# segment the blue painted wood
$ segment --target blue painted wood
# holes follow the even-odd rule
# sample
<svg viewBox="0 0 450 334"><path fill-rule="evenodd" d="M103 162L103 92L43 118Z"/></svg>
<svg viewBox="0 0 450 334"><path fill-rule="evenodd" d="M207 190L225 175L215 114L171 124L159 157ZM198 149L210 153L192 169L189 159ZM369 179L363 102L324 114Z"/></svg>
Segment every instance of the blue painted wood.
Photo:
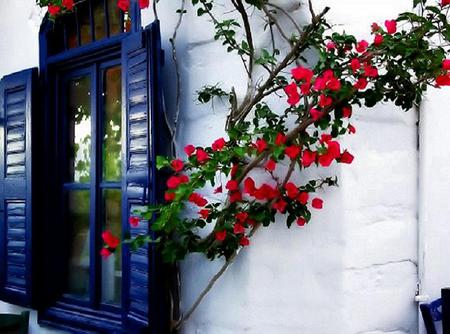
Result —
<svg viewBox="0 0 450 334"><path fill-rule="evenodd" d="M37 77L37 69L30 69L6 76L1 80L0 87L0 296L2 300L25 306L33 305L33 280L34 274L33 257L32 202L32 131L32 110L35 100L33 89L35 89Z"/></svg>
<svg viewBox="0 0 450 334"><path fill-rule="evenodd" d="M435 322L442 321L442 299L440 298L430 303L425 303L420 305L420 309L426 330L428 334L438 334L435 326Z"/></svg>

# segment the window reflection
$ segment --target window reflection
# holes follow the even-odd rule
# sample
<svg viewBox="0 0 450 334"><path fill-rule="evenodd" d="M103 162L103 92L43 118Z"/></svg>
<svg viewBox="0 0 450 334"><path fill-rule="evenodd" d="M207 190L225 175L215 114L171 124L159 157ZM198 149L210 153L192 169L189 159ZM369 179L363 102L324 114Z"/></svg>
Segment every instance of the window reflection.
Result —
<svg viewBox="0 0 450 334"><path fill-rule="evenodd" d="M68 144L69 164L68 169L69 175L67 181L86 183L90 181L91 140L91 81L89 75L69 80L68 91L68 117L69 121L68 127L69 133Z"/></svg>
<svg viewBox="0 0 450 334"><path fill-rule="evenodd" d="M77 9L77 16L80 32L80 44L83 45L87 44L91 42L92 42L91 30L90 17L90 3L89 1L85 1L80 3L76 5Z"/></svg>
<svg viewBox="0 0 450 334"><path fill-rule="evenodd" d="M105 11L104 2L102 1L95 1L94 4L94 24L95 38L96 40L100 40L106 37L105 15Z"/></svg>
<svg viewBox="0 0 450 334"><path fill-rule="evenodd" d="M103 156L103 179L106 181L120 181L121 175L121 136L122 132L121 125L121 110L122 106L121 95L121 66L117 66L107 69L104 73L104 100L103 137L102 144Z"/></svg>
<svg viewBox="0 0 450 334"><path fill-rule="evenodd" d="M67 221L70 232L70 258L68 274L68 283L67 292L78 297L86 299L89 297L89 279L90 257L89 231L90 213L90 196L89 191L85 190L73 191L68 192L66 202Z"/></svg>
<svg viewBox="0 0 450 334"><path fill-rule="evenodd" d="M111 36L116 35L122 32L121 21L122 23L122 15L120 10L117 6L117 1L115 0L107 0L109 24L109 28L110 34Z"/></svg>

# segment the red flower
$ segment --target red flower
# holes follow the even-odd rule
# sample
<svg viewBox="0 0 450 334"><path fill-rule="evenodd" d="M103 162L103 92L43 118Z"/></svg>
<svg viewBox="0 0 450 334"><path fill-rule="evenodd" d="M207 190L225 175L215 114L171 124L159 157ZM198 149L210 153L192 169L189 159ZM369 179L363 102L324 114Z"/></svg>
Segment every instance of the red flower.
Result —
<svg viewBox="0 0 450 334"><path fill-rule="evenodd" d="M149 0L139 0L139 3L140 9L148 8L149 6Z"/></svg>
<svg viewBox="0 0 450 334"><path fill-rule="evenodd" d="M357 43L356 47L356 51L360 53L364 53L366 50L368 46L369 45L367 41L363 40L361 40L361 41Z"/></svg>
<svg viewBox="0 0 450 334"><path fill-rule="evenodd" d="M348 131L351 135L352 134L356 133L356 129L353 125L349 124L348 127Z"/></svg>
<svg viewBox="0 0 450 334"><path fill-rule="evenodd" d="M323 108L330 106L333 102L332 98L324 95L325 94L321 94L319 98L319 105L322 109Z"/></svg>
<svg viewBox="0 0 450 334"><path fill-rule="evenodd" d="M381 34L377 34L376 36L375 34L374 43L372 43L376 46L378 46L382 44L384 40L384 38Z"/></svg>
<svg viewBox="0 0 450 334"><path fill-rule="evenodd" d="M215 236L216 240L220 241L224 241L226 237L227 232L225 231L227 230L222 230L224 231L219 231L215 232Z"/></svg>
<svg viewBox="0 0 450 334"><path fill-rule="evenodd" d="M352 110L350 106L346 106L348 107L343 107L342 110L342 117L347 118L351 117L352 113Z"/></svg>
<svg viewBox="0 0 450 334"><path fill-rule="evenodd" d="M275 140L275 145L280 146L284 144L285 144L286 140L286 136L282 133L277 133Z"/></svg>
<svg viewBox="0 0 450 334"><path fill-rule="evenodd" d="M279 194L278 190L267 184L263 184L260 188L256 189L253 193L253 196L258 200L262 200L267 199L265 200L270 200L278 196Z"/></svg>
<svg viewBox="0 0 450 334"><path fill-rule="evenodd" d="M354 159L354 156L347 151L344 151L340 157L339 162L347 164L351 164Z"/></svg>
<svg viewBox="0 0 450 334"><path fill-rule="evenodd" d="M309 193L307 192L300 192L300 193L297 199L302 205L306 205L308 201L309 197Z"/></svg>
<svg viewBox="0 0 450 334"><path fill-rule="evenodd" d="M129 222L131 226L136 227L138 226L140 219L138 217L132 216L130 217L129 218Z"/></svg>
<svg viewBox="0 0 450 334"><path fill-rule="evenodd" d="M49 4L48 7L48 11L51 16L55 16L60 13L61 7L57 5L53 5Z"/></svg>
<svg viewBox="0 0 450 334"><path fill-rule="evenodd" d="M397 30L397 22L394 20L386 20L385 23L385 25L387 29L388 34L394 34Z"/></svg>
<svg viewBox="0 0 450 334"><path fill-rule="evenodd" d="M352 69L353 73L355 73L361 68L361 64L359 60L360 59L355 58L354 57L351 61L350 65Z"/></svg>
<svg viewBox="0 0 450 334"><path fill-rule="evenodd" d="M450 59L444 59L442 63L442 69L445 70L450 70Z"/></svg>
<svg viewBox="0 0 450 334"><path fill-rule="evenodd" d="M180 177L176 176L170 176L166 183L168 188L170 189L174 189L178 187L181 183L181 181Z"/></svg>
<svg viewBox="0 0 450 334"><path fill-rule="evenodd" d="M257 139L255 144L257 149L258 153L262 153L267 147L267 142L263 139Z"/></svg>
<svg viewBox="0 0 450 334"><path fill-rule="evenodd" d="M272 208L277 210L281 213L284 213L286 209L287 203L287 202L282 199L281 199L272 205Z"/></svg>
<svg viewBox="0 0 450 334"><path fill-rule="evenodd" d="M311 91L311 84L309 83L305 83L301 85L300 86L300 90L303 95L309 95Z"/></svg>
<svg viewBox="0 0 450 334"><path fill-rule="evenodd" d="M288 182L285 186L286 193L287 195L290 199L294 199L298 196L299 192L298 188L294 183L290 182Z"/></svg>
<svg viewBox="0 0 450 334"><path fill-rule="evenodd" d="M310 82L314 74L312 70L300 66L291 70L292 77L296 80L300 81L303 80L307 82Z"/></svg>
<svg viewBox="0 0 450 334"><path fill-rule="evenodd" d="M235 180L232 180L228 181L226 185L226 189L231 190L229 191L234 191L239 189L239 183Z"/></svg>
<svg viewBox="0 0 450 334"><path fill-rule="evenodd" d="M288 104L292 106L296 104L300 101L300 95L299 95L296 83L292 83L283 88L285 89L284 90L287 96L288 96L288 101L287 99Z"/></svg>
<svg viewBox="0 0 450 334"><path fill-rule="evenodd" d="M239 223L243 224L248 219L249 215L247 212L240 212L236 214L236 218Z"/></svg>
<svg viewBox="0 0 450 334"><path fill-rule="evenodd" d="M172 161L171 164L172 170L173 168L175 172L179 172L183 170L184 166L183 161L180 160L180 159L176 159Z"/></svg>
<svg viewBox="0 0 450 334"><path fill-rule="evenodd" d="M183 183L187 183L189 182L189 178L188 176L183 174L184 175L179 175L180 182Z"/></svg>
<svg viewBox="0 0 450 334"><path fill-rule="evenodd" d="M207 219L209 215L210 211L207 209L203 209L198 212L198 213L203 219Z"/></svg>
<svg viewBox="0 0 450 334"><path fill-rule="evenodd" d="M376 22L372 23L371 28L372 32L376 32L376 31L380 30L380 26L376 23L374 23Z"/></svg>
<svg viewBox="0 0 450 334"><path fill-rule="evenodd" d="M200 148L198 148L196 153L197 161L201 163L203 163L210 159L206 151Z"/></svg>
<svg viewBox="0 0 450 334"><path fill-rule="evenodd" d="M336 44L334 42L330 41L328 42L327 42L326 46L327 50L334 50L336 48Z"/></svg>
<svg viewBox="0 0 450 334"><path fill-rule="evenodd" d="M70 11L72 10L74 5L74 1L72 0L63 0L62 3L62 4L66 9Z"/></svg>
<svg viewBox="0 0 450 334"><path fill-rule="evenodd" d="M335 141L331 141L329 142L328 143L328 153L334 158L338 158L340 155L340 146L339 142Z"/></svg>
<svg viewBox="0 0 450 334"><path fill-rule="evenodd" d="M318 161L321 166L326 167L330 166L332 162L334 159L332 155L327 152L326 154L320 155Z"/></svg>
<svg viewBox="0 0 450 334"><path fill-rule="evenodd" d="M306 220L302 217L300 217L296 220L298 221L296 222L298 226L302 227L306 224Z"/></svg>
<svg viewBox="0 0 450 334"><path fill-rule="evenodd" d="M297 158L301 152L301 148L297 146L293 145L285 148L285 153L289 158L293 160Z"/></svg>
<svg viewBox="0 0 450 334"><path fill-rule="evenodd" d="M189 197L188 200L193 203L200 207L202 207L206 206L208 202L207 201L206 199L197 193L193 192Z"/></svg>
<svg viewBox="0 0 450 334"><path fill-rule="evenodd" d="M231 177L235 177L239 169L239 165L237 164L233 164L231 169L230 174Z"/></svg>
<svg viewBox="0 0 450 334"><path fill-rule="evenodd" d="M450 75L441 75L436 78L436 85L439 86L450 86Z"/></svg>
<svg viewBox="0 0 450 334"><path fill-rule="evenodd" d="M223 190L222 186L217 187L214 191L214 194L221 193L223 192Z"/></svg>
<svg viewBox="0 0 450 334"><path fill-rule="evenodd" d="M316 209L322 209L323 207L323 200L319 198L314 198L312 201L312 207Z"/></svg>
<svg viewBox="0 0 450 334"><path fill-rule="evenodd" d="M129 0L118 0L117 4L118 8L119 8L123 11L125 12L128 11L130 4Z"/></svg>
<svg viewBox="0 0 450 334"><path fill-rule="evenodd" d="M301 160L303 168L304 167L308 167L313 163L315 162L317 155L317 153L309 150L305 150L304 152L303 150L302 161Z"/></svg>
<svg viewBox="0 0 450 334"><path fill-rule="evenodd" d="M317 109L313 108L311 108L310 113L311 116L314 121L316 121L322 116L322 112Z"/></svg>
<svg viewBox="0 0 450 334"><path fill-rule="evenodd" d="M368 83L367 79L365 78L359 78L355 84L354 83L354 88L358 89L359 90L363 90L367 87Z"/></svg>
<svg viewBox="0 0 450 334"><path fill-rule="evenodd" d="M215 151L221 151L224 147L226 144L226 140L225 142L224 138L218 138L212 145L212 150Z"/></svg>
<svg viewBox="0 0 450 334"><path fill-rule="evenodd" d="M249 177L244 180L244 193L250 194L251 195L253 194L256 188L255 189L255 184L254 180L250 177Z"/></svg>
<svg viewBox="0 0 450 334"><path fill-rule="evenodd" d="M165 192L164 197L165 201L169 202L174 200L176 196L176 194L172 192Z"/></svg>
<svg viewBox="0 0 450 334"><path fill-rule="evenodd" d="M341 83L339 79L335 78L332 78L327 82L326 87L326 88L332 91L339 91L341 88Z"/></svg>
<svg viewBox="0 0 450 334"><path fill-rule="evenodd" d="M234 226L233 230L234 234L241 234L245 233L245 228L241 224L237 224L237 222Z"/></svg>
<svg viewBox="0 0 450 334"><path fill-rule="evenodd" d="M105 260L107 258L112 254L110 250L106 248L102 248L100 254Z"/></svg>
<svg viewBox="0 0 450 334"><path fill-rule="evenodd" d="M317 77L314 83L313 87L316 91L320 91L325 89L326 88L326 84L327 80L322 77Z"/></svg>
<svg viewBox="0 0 450 334"><path fill-rule="evenodd" d="M329 134L325 134L325 133L321 135L321 137L320 142L323 143L327 143L332 140L333 137Z"/></svg>
<svg viewBox="0 0 450 334"><path fill-rule="evenodd" d="M271 172L273 172L275 170L276 166L276 162L274 160L270 159L266 162L265 167L265 169Z"/></svg>
<svg viewBox="0 0 450 334"><path fill-rule="evenodd" d="M109 248L113 249L117 248L120 243L120 240L113 235L109 230L107 230L102 233L102 238L105 243Z"/></svg>
<svg viewBox="0 0 450 334"><path fill-rule="evenodd" d="M450 0L442 0L441 3L442 6L445 6L450 4Z"/></svg>
<svg viewBox="0 0 450 334"><path fill-rule="evenodd" d="M250 242L248 238L246 237L242 237L239 242L241 246L246 247L244 246L249 246Z"/></svg>
<svg viewBox="0 0 450 334"><path fill-rule="evenodd" d="M184 152L189 156L191 156L195 151L196 150L194 146L192 145L187 145L186 147L185 145Z"/></svg>
<svg viewBox="0 0 450 334"><path fill-rule="evenodd" d="M242 193L239 191L235 191L230 194L229 199L230 203L234 203L237 202L242 201Z"/></svg>
<svg viewBox="0 0 450 334"><path fill-rule="evenodd" d="M364 75L367 77L372 78L376 78L378 75L378 70L373 66L366 64L364 67Z"/></svg>

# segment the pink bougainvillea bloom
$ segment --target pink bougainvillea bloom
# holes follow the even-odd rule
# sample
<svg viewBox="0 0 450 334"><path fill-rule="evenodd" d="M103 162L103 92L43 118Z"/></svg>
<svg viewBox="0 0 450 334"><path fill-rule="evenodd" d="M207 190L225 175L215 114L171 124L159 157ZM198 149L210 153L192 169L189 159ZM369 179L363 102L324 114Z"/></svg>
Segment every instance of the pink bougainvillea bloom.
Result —
<svg viewBox="0 0 450 334"><path fill-rule="evenodd" d="M245 233L245 228L241 224L237 224L237 222L234 226L233 231L234 234L241 234Z"/></svg>
<svg viewBox="0 0 450 334"><path fill-rule="evenodd" d="M210 211L207 209L203 209L198 212L198 213L203 219L207 219L209 217Z"/></svg>
<svg viewBox="0 0 450 334"><path fill-rule="evenodd" d="M172 169L176 172L178 172L182 171L184 167L184 163L180 159L176 159L172 161L171 164Z"/></svg>
<svg viewBox="0 0 450 334"><path fill-rule="evenodd" d="M226 143L225 139L224 138L220 138L216 140L215 140L212 145L212 150L215 151L220 151L225 147Z"/></svg>
<svg viewBox="0 0 450 334"><path fill-rule="evenodd" d="M387 20L386 19L385 24L387 31L388 34L392 34L396 33L397 29L397 22L394 20Z"/></svg>
<svg viewBox="0 0 450 334"><path fill-rule="evenodd" d="M289 158L293 160L297 158L301 152L301 148L297 146L294 145L286 147L285 152L285 153Z"/></svg>
<svg viewBox="0 0 450 334"><path fill-rule="evenodd" d="M221 193L223 192L223 188L224 187L220 186L218 187L214 190L214 194Z"/></svg>
<svg viewBox="0 0 450 334"><path fill-rule="evenodd" d="M324 133L321 135L320 142L323 143L327 143L332 140L333 137L329 134Z"/></svg>
<svg viewBox="0 0 450 334"><path fill-rule="evenodd" d="M352 114L352 108L349 106L347 106L342 108L342 117L346 118L350 118Z"/></svg>
<svg viewBox="0 0 450 334"><path fill-rule="evenodd" d="M292 77L296 80L310 82L314 74L312 70L301 66L299 66L291 70Z"/></svg>
<svg viewBox="0 0 450 334"><path fill-rule="evenodd" d="M378 24L374 22L373 24L372 22L371 28L372 32L376 32L381 29L379 25Z"/></svg>
<svg viewBox="0 0 450 334"><path fill-rule="evenodd" d="M310 113L311 116L314 121L316 121L321 117L323 113L317 109L313 108L311 108Z"/></svg>
<svg viewBox="0 0 450 334"><path fill-rule="evenodd" d="M194 192L189 196L188 200L193 203L200 207L203 207L207 205L207 200L199 194Z"/></svg>
<svg viewBox="0 0 450 334"><path fill-rule="evenodd" d="M280 146L286 143L286 136L282 133L277 133L275 140L275 145Z"/></svg>
<svg viewBox="0 0 450 334"><path fill-rule="evenodd" d="M305 84L300 85L300 90L303 95L309 95L311 91L311 85L308 81L308 83L303 83Z"/></svg>
<svg viewBox="0 0 450 334"><path fill-rule="evenodd" d="M179 175L179 178L181 183L185 183L189 182L189 177L187 175L181 174L183 175Z"/></svg>
<svg viewBox="0 0 450 334"><path fill-rule="evenodd" d="M285 186L286 194L290 199L294 199L298 196L299 192L298 188L294 183L290 182L288 182Z"/></svg>
<svg viewBox="0 0 450 334"><path fill-rule="evenodd" d="M59 14L61 9L60 6L56 5L53 5L49 4L48 7L48 11L51 16L55 16Z"/></svg>
<svg viewBox="0 0 450 334"><path fill-rule="evenodd" d="M441 3L442 6L445 6L450 4L450 0L442 0Z"/></svg>
<svg viewBox="0 0 450 334"><path fill-rule="evenodd" d="M256 189L254 180L250 177L249 177L244 180L244 193L246 193L252 195L255 191Z"/></svg>
<svg viewBox="0 0 450 334"><path fill-rule="evenodd" d="M257 150L258 153L262 153L265 149L266 151L267 146L267 142L263 139L257 139L255 143Z"/></svg>
<svg viewBox="0 0 450 334"><path fill-rule="evenodd" d="M107 230L102 233L102 238L105 243L109 248L113 249L117 248L120 243L120 240L116 237L108 230Z"/></svg>
<svg viewBox="0 0 450 334"><path fill-rule="evenodd" d="M330 51L335 49L336 48L336 44L334 42L330 41L326 43L326 47L328 51L329 50Z"/></svg>
<svg viewBox="0 0 450 334"><path fill-rule="evenodd" d="M234 191L239 189L239 183L235 180L232 180L228 181L226 185L226 189L231 190L229 191Z"/></svg>
<svg viewBox="0 0 450 334"><path fill-rule="evenodd" d="M266 162L265 167L265 169L271 172L273 172L276 168L276 162L274 160L270 159Z"/></svg>
<svg viewBox="0 0 450 334"><path fill-rule="evenodd" d="M180 178L177 176L170 176L166 183L168 188L170 189L174 189L176 188L182 183Z"/></svg>
<svg viewBox="0 0 450 334"><path fill-rule="evenodd" d="M105 259L107 258L112 254L110 250L106 248L102 248L100 252L100 255Z"/></svg>
<svg viewBox="0 0 450 334"><path fill-rule="evenodd" d="M334 159L334 158L328 151L327 153L320 155L318 160L319 164L323 167L329 167L333 161Z"/></svg>
<svg viewBox="0 0 450 334"><path fill-rule="evenodd" d="M341 88L341 83L339 79L335 78L332 78L327 82L326 87L326 88L332 91L339 91Z"/></svg>
<svg viewBox="0 0 450 334"><path fill-rule="evenodd" d="M322 209L323 207L323 200L319 198L314 198L312 201L312 207L316 209Z"/></svg>
<svg viewBox="0 0 450 334"><path fill-rule="evenodd" d="M287 202L282 199L281 199L272 205L272 208L280 212L280 213L284 213L286 209L287 203Z"/></svg>
<svg viewBox="0 0 450 334"><path fill-rule="evenodd" d="M384 40L384 38L381 34L377 34L376 36L375 34L374 43L372 43L376 46L378 46L382 44Z"/></svg>
<svg viewBox="0 0 450 334"><path fill-rule="evenodd" d="M325 108L331 105L333 102L332 98L323 94L321 94L319 98L319 102L318 103L321 108Z"/></svg>
<svg viewBox="0 0 450 334"><path fill-rule="evenodd" d="M363 40L362 40L358 42L356 46L356 51L360 53L364 53L366 51L369 44L367 41Z"/></svg>
<svg viewBox="0 0 450 334"><path fill-rule="evenodd" d="M339 160L341 163L350 164L351 164L354 159L354 156L350 153L348 151L344 151L341 156Z"/></svg>
<svg viewBox="0 0 450 334"><path fill-rule="evenodd" d="M249 216L250 215L246 212L239 212L236 214L236 218L238 222L242 224L245 223Z"/></svg>
<svg viewBox="0 0 450 334"><path fill-rule="evenodd" d="M328 143L328 153L334 158L338 158L340 155L340 146L339 142L335 141L331 141L329 142Z"/></svg>
<svg viewBox="0 0 450 334"><path fill-rule="evenodd" d="M367 79L365 78L359 78L355 84L354 83L354 88L358 89L359 90L363 90L367 87L368 83Z"/></svg>
<svg viewBox="0 0 450 334"><path fill-rule="evenodd" d="M350 134L354 134L356 133L356 129L353 125L349 124L348 127L348 131Z"/></svg>
<svg viewBox="0 0 450 334"><path fill-rule="evenodd" d="M129 219L129 224L134 227L137 227L139 223L140 219L138 217L132 216Z"/></svg>
<svg viewBox="0 0 450 334"><path fill-rule="evenodd" d="M209 156L207 152L204 150L200 148L198 148L196 154L197 161L200 163L203 163L209 160Z"/></svg>
<svg viewBox="0 0 450 334"><path fill-rule="evenodd" d="M239 191L235 191L230 194L229 199L230 203L233 203L242 201L242 193Z"/></svg>
<svg viewBox="0 0 450 334"><path fill-rule="evenodd" d="M443 59L442 65L442 69L445 70L450 70L450 59L445 59L444 61Z"/></svg>
<svg viewBox="0 0 450 334"><path fill-rule="evenodd" d="M450 75L441 75L436 78L436 85L439 86L450 86Z"/></svg>
<svg viewBox="0 0 450 334"><path fill-rule="evenodd" d="M303 153L301 162L303 167L308 167L313 163L315 162L317 155L317 153L309 150L304 150Z"/></svg>
<svg viewBox="0 0 450 334"><path fill-rule="evenodd" d="M302 227L306 224L306 220L302 217L300 217L296 220L298 221L296 222L298 226Z"/></svg>
<svg viewBox="0 0 450 334"><path fill-rule="evenodd" d="M187 145L186 147L185 145L184 152L189 156L191 156L195 151L196 150L194 146L192 145Z"/></svg>
<svg viewBox="0 0 450 334"><path fill-rule="evenodd" d="M350 65L354 74L355 73L361 68L361 63L358 58L353 58L351 61Z"/></svg>
<svg viewBox="0 0 450 334"><path fill-rule="evenodd" d="M302 204L302 205L306 205L308 201L309 197L309 193L307 192L300 192L299 196L297 198L298 202Z"/></svg>
<svg viewBox="0 0 450 334"><path fill-rule="evenodd" d="M364 75L367 77L372 78L376 78L378 75L378 69L373 66L366 64L364 67Z"/></svg>
<svg viewBox="0 0 450 334"><path fill-rule="evenodd" d="M216 240L220 241L224 241L226 237L227 233L227 231L225 230L221 231L219 231L215 232L215 236Z"/></svg>
<svg viewBox="0 0 450 334"><path fill-rule="evenodd" d="M165 192L164 197L165 201L169 202L174 200L176 196L176 194L172 192Z"/></svg>
<svg viewBox="0 0 450 334"><path fill-rule="evenodd" d="M74 0L63 0L62 3L62 4L67 10L71 11L73 8L74 4Z"/></svg>
<svg viewBox="0 0 450 334"><path fill-rule="evenodd" d="M287 96L288 96L288 100L287 101L289 105L293 106L297 104L300 100L300 95L298 92L298 88L296 84L294 83L292 83L284 87L284 90Z"/></svg>
<svg viewBox="0 0 450 334"><path fill-rule="evenodd" d="M322 77L317 77L315 81L313 86L314 90L319 91L324 90L326 88L326 84L327 80L326 80Z"/></svg>
<svg viewBox="0 0 450 334"><path fill-rule="evenodd" d="M139 5L140 9L144 9L149 7L149 0L139 0Z"/></svg>
<svg viewBox="0 0 450 334"><path fill-rule="evenodd" d="M240 245L244 247L249 246L250 244L250 242L248 238L246 237L242 237L239 242Z"/></svg>
<svg viewBox="0 0 450 334"><path fill-rule="evenodd" d="M279 195L279 191L275 188L268 184L263 184L262 186L254 191L253 196L258 200L262 200L267 199L265 200L270 200L278 196Z"/></svg>
<svg viewBox="0 0 450 334"><path fill-rule="evenodd" d="M117 4L118 8L119 8L123 11L125 12L128 11L130 5L130 1L128 0L118 0Z"/></svg>

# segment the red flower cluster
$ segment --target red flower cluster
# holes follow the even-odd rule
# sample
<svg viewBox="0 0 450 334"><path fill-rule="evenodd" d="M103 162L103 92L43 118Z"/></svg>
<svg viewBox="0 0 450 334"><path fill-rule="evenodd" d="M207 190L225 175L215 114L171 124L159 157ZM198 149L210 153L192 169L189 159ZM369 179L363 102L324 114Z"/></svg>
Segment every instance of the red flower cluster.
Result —
<svg viewBox="0 0 450 334"><path fill-rule="evenodd" d="M442 6L445 6L450 4L450 0L442 0L441 3Z"/></svg>
<svg viewBox="0 0 450 334"><path fill-rule="evenodd" d="M450 59L444 59L442 63L442 70L443 74L439 75L436 79L436 85L439 86L450 86Z"/></svg>
<svg viewBox="0 0 450 334"><path fill-rule="evenodd" d="M101 256L105 258L112 254L113 251L119 246L120 242L120 240L116 237L108 230L107 230L102 233L102 238L104 242L107 245L101 251Z"/></svg>
<svg viewBox="0 0 450 334"><path fill-rule="evenodd" d="M129 217L129 222L131 226L136 227L138 226L140 220L139 217L134 216L130 216L132 217Z"/></svg>
<svg viewBox="0 0 450 334"><path fill-rule="evenodd" d="M200 207L203 207L207 205L207 200L199 194L194 192L194 193L191 194L188 199L189 201L190 202L195 204Z"/></svg>

